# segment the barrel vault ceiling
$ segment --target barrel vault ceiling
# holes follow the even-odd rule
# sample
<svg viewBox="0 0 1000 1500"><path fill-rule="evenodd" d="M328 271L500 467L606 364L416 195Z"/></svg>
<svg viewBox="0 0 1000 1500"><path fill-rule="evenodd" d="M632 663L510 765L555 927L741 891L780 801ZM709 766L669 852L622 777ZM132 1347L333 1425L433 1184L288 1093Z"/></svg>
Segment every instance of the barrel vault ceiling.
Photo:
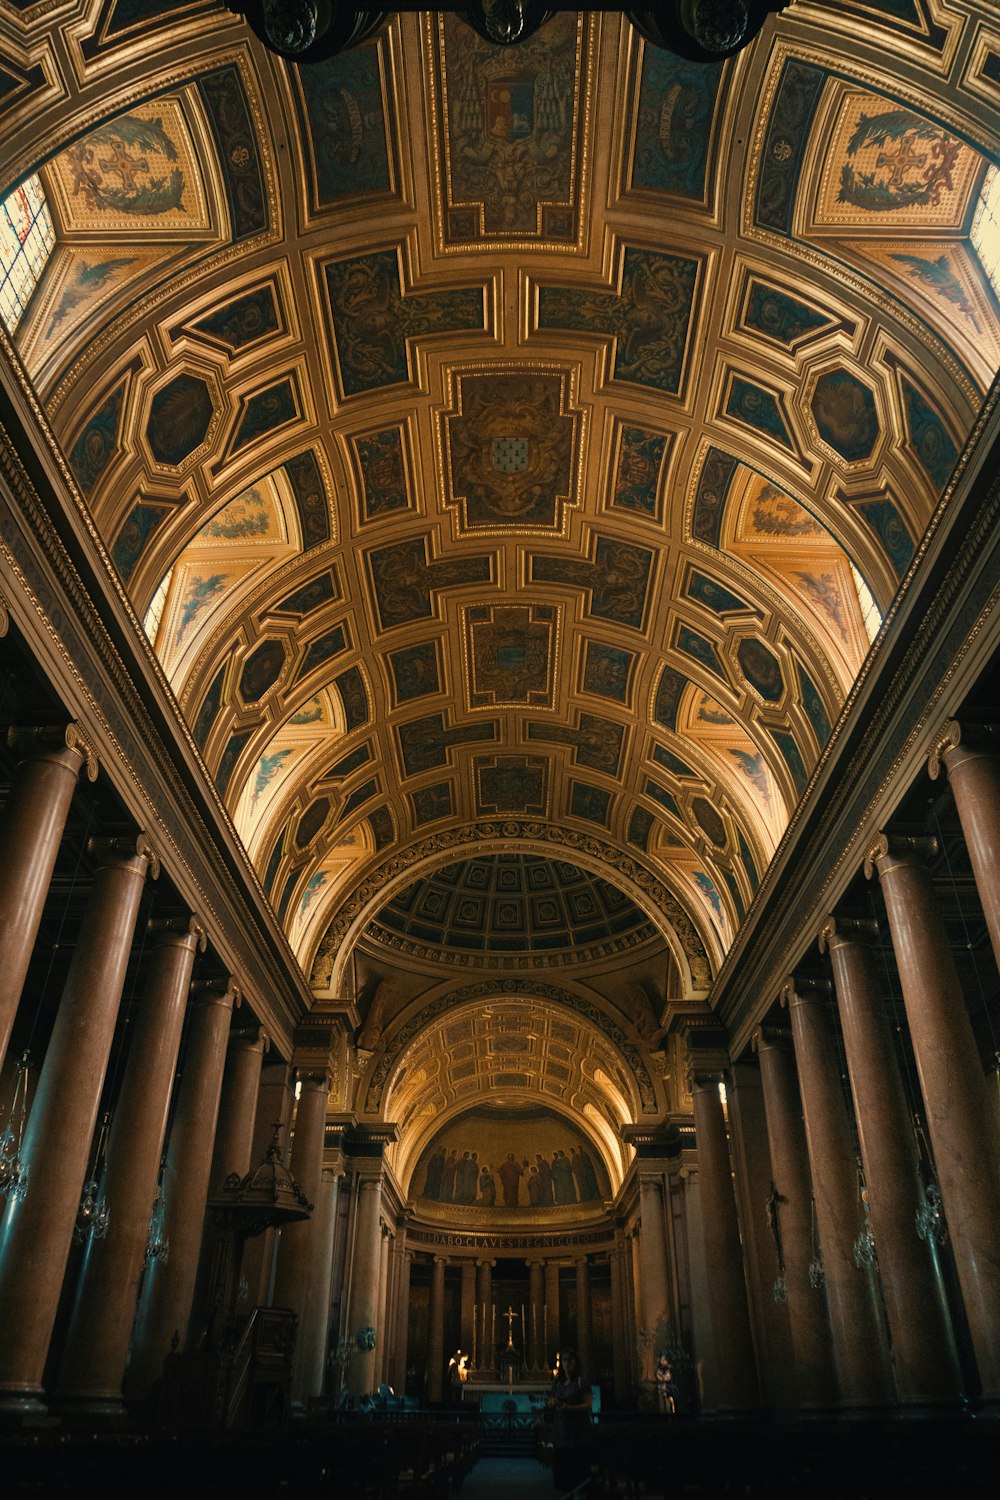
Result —
<svg viewBox="0 0 1000 1500"><path fill-rule="evenodd" d="M352 943L414 965L552 969L581 953L598 966L659 951L681 994L706 991L788 825L1000 361L1000 310L969 234L998 136L1000 11L955 0L881 0L789 6L742 56L723 65L691 65L644 44L619 14L559 15L522 47L494 49L451 15L397 15L368 43L328 63L298 68L266 53L234 15L211 3L4 3L0 3L0 99L9 185L38 169L55 223L56 247L15 340L95 523L299 962L319 993L336 990ZM440 1099L465 1097L442 1073ZM412 1067L432 1067L433 1038Z"/></svg>

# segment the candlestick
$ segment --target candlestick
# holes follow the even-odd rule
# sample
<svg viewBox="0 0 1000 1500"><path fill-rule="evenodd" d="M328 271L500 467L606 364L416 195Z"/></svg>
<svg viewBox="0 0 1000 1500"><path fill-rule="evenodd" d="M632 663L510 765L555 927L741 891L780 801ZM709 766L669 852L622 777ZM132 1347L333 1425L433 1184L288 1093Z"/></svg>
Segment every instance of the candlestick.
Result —
<svg viewBox="0 0 1000 1500"><path fill-rule="evenodd" d="M477 1340L478 1308L478 1304L474 1304L473 1330L472 1363L473 1368L477 1368Z"/></svg>

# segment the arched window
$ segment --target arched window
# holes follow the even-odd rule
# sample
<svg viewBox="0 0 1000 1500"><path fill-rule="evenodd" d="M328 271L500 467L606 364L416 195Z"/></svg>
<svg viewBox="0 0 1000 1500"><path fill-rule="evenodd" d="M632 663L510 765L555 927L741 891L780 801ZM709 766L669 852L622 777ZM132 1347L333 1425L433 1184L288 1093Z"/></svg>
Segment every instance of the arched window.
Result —
<svg viewBox="0 0 1000 1500"><path fill-rule="evenodd" d="M0 314L9 333L13 333L22 318L55 244L53 225L39 177L33 176L26 179L5 198L0 206Z"/></svg>
<svg viewBox="0 0 1000 1500"><path fill-rule="evenodd" d="M986 173L970 231L971 241L995 292L1000 298L1000 169L992 166Z"/></svg>

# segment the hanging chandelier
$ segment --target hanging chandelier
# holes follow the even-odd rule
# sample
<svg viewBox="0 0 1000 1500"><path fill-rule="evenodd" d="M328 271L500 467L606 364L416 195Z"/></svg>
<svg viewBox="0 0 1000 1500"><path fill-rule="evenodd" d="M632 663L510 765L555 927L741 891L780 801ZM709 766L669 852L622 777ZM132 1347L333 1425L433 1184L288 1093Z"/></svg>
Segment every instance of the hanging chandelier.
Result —
<svg viewBox="0 0 1000 1500"><path fill-rule="evenodd" d="M370 38L390 13L401 11L429 11L441 8L415 4L346 3L342 0L235 0L228 8L242 15L265 46L288 60L306 63L323 61ZM694 61L713 62L735 54L751 42L770 13L783 9L790 0L665 0L651 9L625 12L634 27L651 43ZM558 11L616 10L620 7L597 0L567 5L540 0L471 0L455 12L484 39L499 46L512 46L527 40Z"/></svg>

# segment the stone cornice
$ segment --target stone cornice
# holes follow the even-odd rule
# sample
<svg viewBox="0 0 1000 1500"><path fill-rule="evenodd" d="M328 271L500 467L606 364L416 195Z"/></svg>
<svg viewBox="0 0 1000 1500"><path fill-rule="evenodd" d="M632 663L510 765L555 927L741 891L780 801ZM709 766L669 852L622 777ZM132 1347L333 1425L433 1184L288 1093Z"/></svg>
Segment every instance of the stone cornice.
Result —
<svg viewBox="0 0 1000 1500"><path fill-rule="evenodd" d="M928 750L944 719L957 710L993 650L1000 581L995 564L997 536L1000 532L1000 381L993 389L916 555L803 798L708 998L729 1031L733 1058L746 1048L755 1027L771 1006L786 975L815 940L816 932L859 870L873 839L924 767Z"/></svg>
<svg viewBox="0 0 1000 1500"><path fill-rule="evenodd" d="M0 333L0 573L12 616L28 645L49 665L56 691L138 825L155 829L159 856L183 900L199 914L214 950L232 971L280 1049L288 1052L293 1026L309 1007L312 995L261 890L257 877L208 777L182 717L89 517L8 340Z"/></svg>

